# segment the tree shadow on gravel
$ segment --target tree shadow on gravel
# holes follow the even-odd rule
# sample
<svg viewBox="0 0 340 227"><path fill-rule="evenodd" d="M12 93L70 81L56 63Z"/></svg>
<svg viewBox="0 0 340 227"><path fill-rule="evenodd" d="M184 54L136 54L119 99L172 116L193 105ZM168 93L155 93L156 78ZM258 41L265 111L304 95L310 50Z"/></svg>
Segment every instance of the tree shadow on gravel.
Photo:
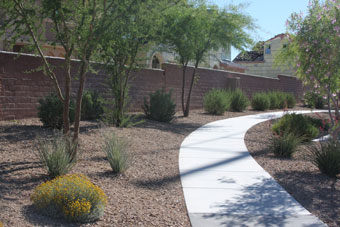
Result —
<svg viewBox="0 0 340 227"><path fill-rule="evenodd" d="M21 211L25 219L30 223L35 226L44 226L49 227L49 226L53 227L60 226L60 227L67 226L74 227L81 226L81 224L77 224L71 223L68 222L63 220L45 216L39 214L39 210L38 212L33 205L27 205L23 207Z"/></svg>
<svg viewBox="0 0 340 227"><path fill-rule="evenodd" d="M16 143L17 142L34 140L37 136L44 134L42 133L48 134L52 134L52 130L50 130L41 126L35 125L10 125L6 126L0 126L0 142L3 141L8 141L12 143Z"/></svg>
<svg viewBox="0 0 340 227"><path fill-rule="evenodd" d="M177 134L184 135L191 132L200 127L201 127L201 124L189 123L177 123L179 122L172 123L168 123L153 121L148 119L143 123L139 124L133 127L139 128L143 128L160 130L165 132L169 132Z"/></svg>

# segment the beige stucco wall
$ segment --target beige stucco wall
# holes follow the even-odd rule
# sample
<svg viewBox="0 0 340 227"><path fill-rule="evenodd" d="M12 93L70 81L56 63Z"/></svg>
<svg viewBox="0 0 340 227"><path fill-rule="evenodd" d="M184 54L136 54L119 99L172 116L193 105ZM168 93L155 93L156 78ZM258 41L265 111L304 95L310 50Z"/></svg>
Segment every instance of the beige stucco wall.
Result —
<svg viewBox="0 0 340 227"><path fill-rule="evenodd" d="M283 46L286 41L283 39L281 40L280 36L275 39L270 41L265 42L265 48L264 52L266 52L266 48L270 43L271 47L271 53L269 54L264 53L264 61L262 62L236 62L246 67L247 68L245 72L245 73L250 74L276 78L278 74L290 75L294 75L294 71L292 68L288 69L283 69L280 67L278 68L274 67L274 57Z"/></svg>

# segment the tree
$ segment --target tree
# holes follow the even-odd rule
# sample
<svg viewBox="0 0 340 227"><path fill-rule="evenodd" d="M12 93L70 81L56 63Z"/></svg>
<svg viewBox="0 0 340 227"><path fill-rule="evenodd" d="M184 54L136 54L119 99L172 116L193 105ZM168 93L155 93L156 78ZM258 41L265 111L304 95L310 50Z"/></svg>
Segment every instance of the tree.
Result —
<svg viewBox="0 0 340 227"><path fill-rule="evenodd" d="M112 17L113 12L119 11L116 1L78 0L79 1L53 0L2 0L0 3L0 10L5 12L6 18L2 24L1 29L1 33L5 33L13 44L17 39L25 37L36 51L42 60L43 64L43 73L53 81L57 94L64 107L63 112L63 133L68 136L70 135L69 111L71 87L72 79L78 78L79 84L76 102L75 121L73 138L73 142L77 144L78 140L81 109L82 96L87 73L90 67L90 62L94 54L98 49L98 43L106 29L116 18ZM43 52L42 45L46 43L45 26L46 21L51 21L52 25L52 29L50 33L54 34L54 39L50 43L52 46L61 45L65 52L65 60L63 66L65 73L63 76L65 82L63 87L60 83L54 71L54 66L50 64ZM72 78L71 70L72 66L71 61L73 57L79 59L79 67L77 71L77 75Z"/></svg>
<svg viewBox="0 0 340 227"><path fill-rule="evenodd" d="M182 92L181 96L182 104L182 110L185 117L189 116L191 94L195 80L198 78L197 71L198 65L203 62L205 56L210 50L217 49L221 47L228 48L230 44L238 49L242 49L253 43L246 30L251 30L255 27L251 18L240 11L241 6L235 6L231 5L224 9L220 9L216 6L212 5L208 5L203 1L194 1L175 7L167 12L163 28L163 42L168 45L169 49L179 55L178 60L182 67ZM190 83L185 102L186 84L186 73L188 64L193 62L194 69L190 79Z"/></svg>
<svg viewBox="0 0 340 227"><path fill-rule="evenodd" d="M141 1L127 0L121 2L119 13L123 15L120 20L113 23L108 28L101 43L101 50L99 58L105 63L104 66L106 71L110 76L109 84L113 93L114 100L114 108L112 113L110 113L109 120L118 127L123 126L126 118L125 114L128 97L129 83L132 79L132 73L145 66L141 63L144 59L141 53L150 48L151 44L158 36L157 32L161 24L162 14L165 10L178 2L173 0L151 0Z"/></svg>
<svg viewBox="0 0 340 227"><path fill-rule="evenodd" d="M279 54L276 58L277 64L294 64L297 70L296 73L299 78L319 92L326 95L328 100L329 112L334 128L334 135L339 135L340 131L340 125L336 122L340 119L339 106L338 104L340 92L340 38L340 0L327 0L321 3L317 0L314 0L309 2L308 13L304 18L302 14L293 13L287 22L288 30L289 44ZM335 110L335 120L330 109L332 105Z"/></svg>

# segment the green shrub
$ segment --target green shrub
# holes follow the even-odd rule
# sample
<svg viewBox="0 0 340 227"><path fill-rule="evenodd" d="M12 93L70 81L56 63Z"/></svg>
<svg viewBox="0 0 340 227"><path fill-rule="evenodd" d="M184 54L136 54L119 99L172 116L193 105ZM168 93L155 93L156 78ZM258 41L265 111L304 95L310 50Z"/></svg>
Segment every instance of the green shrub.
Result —
<svg viewBox="0 0 340 227"><path fill-rule="evenodd" d="M66 138L62 135L56 135L51 142L45 139L40 139L38 142L38 155L40 160L43 164L44 167L47 171L50 177L55 178L53 177L64 175L68 173L73 167L77 161L77 154L75 151L76 146L69 140L71 139Z"/></svg>
<svg viewBox="0 0 340 227"><path fill-rule="evenodd" d="M54 128L61 129L63 125L63 104L59 99L57 95L53 93L52 93L42 99L39 100L38 112L38 116L45 127L49 127ZM70 108L69 115L70 123L71 125L74 121L75 106L73 101L71 99L70 104Z"/></svg>
<svg viewBox="0 0 340 227"><path fill-rule="evenodd" d="M279 109L283 109L288 107L286 98L286 94L282 92L276 92L276 93L278 100L278 107Z"/></svg>
<svg viewBox="0 0 340 227"><path fill-rule="evenodd" d="M294 95L290 93L287 93L285 94L286 98L285 96L286 103L288 108L294 108L296 104L296 100Z"/></svg>
<svg viewBox="0 0 340 227"><path fill-rule="evenodd" d="M162 90L157 90L156 92L152 93L149 94L149 103L145 97L144 101L144 105L142 107L147 118L158 121L164 122L168 122L172 120L175 114L175 111L176 105L173 101L171 97L172 95L172 90L168 93L166 93L163 88Z"/></svg>
<svg viewBox="0 0 340 227"><path fill-rule="evenodd" d="M246 95L239 89L238 89L232 92L231 91L230 109L232 111L240 112L244 111L247 107L249 103L249 101Z"/></svg>
<svg viewBox="0 0 340 227"><path fill-rule="evenodd" d="M101 188L95 185L85 176L73 174L74 175L66 175L58 177L50 181L48 181L36 187L31 197L33 204L39 212L45 215L57 218L64 218L69 221L86 223L87 222L92 222L97 220L104 214L104 210L107 203L107 197Z"/></svg>
<svg viewBox="0 0 340 227"><path fill-rule="evenodd" d="M323 98L320 94L317 94L311 91L307 92L306 92L304 96L304 103L307 107L312 108L319 109L323 109L325 102Z"/></svg>
<svg viewBox="0 0 340 227"><path fill-rule="evenodd" d="M270 101L270 105L269 109L278 109L280 106L280 98L277 93L278 92L270 92L267 94Z"/></svg>
<svg viewBox="0 0 340 227"><path fill-rule="evenodd" d="M251 104L253 109L259 111L263 111L267 109L269 109L270 105L270 101L269 97L266 93L262 93L263 92L259 93L255 93L252 99Z"/></svg>
<svg viewBox="0 0 340 227"><path fill-rule="evenodd" d="M321 172L331 177L336 177L339 173L340 175L340 142L337 140L332 139L330 140L325 142L321 142L319 147L316 145L312 146L310 150L312 155L312 161L315 166L318 167Z"/></svg>
<svg viewBox="0 0 340 227"><path fill-rule="evenodd" d="M308 141L316 137L319 133L318 128L315 127L312 123L311 117L301 115L293 113L291 114L286 114L272 126L272 130L277 134L280 135L284 133L291 133L298 137L302 137L304 141Z"/></svg>
<svg viewBox="0 0 340 227"><path fill-rule="evenodd" d="M82 120L96 120L100 118L103 115L104 111L104 101L102 97L100 96L98 92L94 91L85 91L83 95L82 100L81 119Z"/></svg>
<svg viewBox="0 0 340 227"><path fill-rule="evenodd" d="M223 115L223 114L229 107L230 103L225 91L218 89L212 89L212 90L205 94L204 96L203 103L205 111L211 114L219 115Z"/></svg>
<svg viewBox="0 0 340 227"><path fill-rule="evenodd" d="M291 155L295 152L297 147L301 141L301 139L294 134L286 132L280 135L277 135L273 137L272 142L270 146L270 150L277 156L284 157L291 157Z"/></svg>
<svg viewBox="0 0 340 227"><path fill-rule="evenodd" d="M103 149L106 155L112 169L114 173L118 173L123 172L128 168L129 160L128 151L127 153L128 147L128 142L124 139L118 139L114 134L110 134L110 135L105 136L105 143Z"/></svg>

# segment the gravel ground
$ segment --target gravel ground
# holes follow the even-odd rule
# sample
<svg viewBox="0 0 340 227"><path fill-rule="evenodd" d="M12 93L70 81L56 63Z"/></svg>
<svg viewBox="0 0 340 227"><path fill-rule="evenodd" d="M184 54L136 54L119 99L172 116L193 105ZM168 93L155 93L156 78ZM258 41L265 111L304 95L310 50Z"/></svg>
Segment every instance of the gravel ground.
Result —
<svg viewBox="0 0 340 227"><path fill-rule="evenodd" d="M298 151L294 154L292 159L280 158L276 157L270 152L268 148L271 140L272 134L270 129L272 121L266 121L268 122L261 123L249 129L245 136L245 140L248 150L258 163L272 176L277 180L279 184L285 188L297 201L308 210L330 226L340 226L340 178L334 179L321 174L318 170L310 161L310 154L308 150L308 145L303 145L299 146Z"/></svg>
<svg viewBox="0 0 340 227"><path fill-rule="evenodd" d="M184 118L179 115L170 123L163 123L147 120L142 124L129 128L122 129L113 127L105 127L93 122L81 122L80 145L81 157L79 162L71 172L86 174L96 184L102 187L108 198L108 204L104 215L99 221L81 226L190 226L189 219L187 214L178 171L178 155L180 144L187 135L202 125L216 120L257 113L249 110L243 113L226 112L223 116L213 116L205 114L202 110L191 111L190 117ZM46 136L53 137L53 131L42 127L38 119L25 119L16 121L0 121L0 222L7 226L77 226L57 220L48 218L36 213L29 198L34 188L47 179L46 173L39 162L36 153L35 142L37 138ZM130 168L124 174L115 175L110 171L110 167L101 148L103 143L103 135L108 132L115 132L117 136L127 138L130 143L129 151L131 158Z"/></svg>

